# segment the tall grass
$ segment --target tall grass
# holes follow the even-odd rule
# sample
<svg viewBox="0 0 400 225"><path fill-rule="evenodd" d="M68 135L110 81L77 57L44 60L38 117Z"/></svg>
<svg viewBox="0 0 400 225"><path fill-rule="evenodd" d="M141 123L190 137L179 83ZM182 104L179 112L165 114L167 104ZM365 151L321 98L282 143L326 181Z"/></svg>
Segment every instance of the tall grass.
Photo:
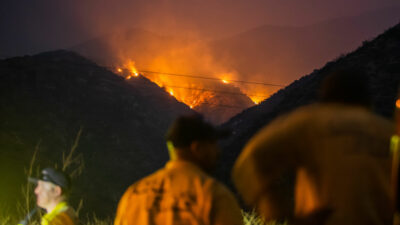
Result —
<svg viewBox="0 0 400 225"><path fill-rule="evenodd" d="M253 209L252 211L248 212L242 210L243 224L246 225L288 225L287 222L281 223L274 221L265 221L261 216L257 214L257 212Z"/></svg>
<svg viewBox="0 0 400 225"><path fill-rule="evenodd" d="M22 201L17 202L17 215L13 215L8 212L8 207L1 207L0 218L0 225L11 224L15 224L22 219L31 212L32 209L36 207L34 192L34 185L30 184L26 178L27 182L23 184L21 193L22 197ZM76 152L83 129L82 126L76 136L72 146L66 153L65 150L62 154L61 166L59 167L57 163L55 163L54 168L59 168L65 172L69 169L71 178L74 178L80 175L83 171L84 167L84 163L83 158L81 154L76 154ZM39 166L37 163L39 148L40 150L41 141L39 141L35 148L31 159L28 167L24 171L27 178L35 174L35 175L40 174L39 170ZM81 199L76 210L78 214L83 205L83 200ZM38 225L41 223L38 221L30 221L29 225ZM42 213L38 209L39 219Z"/></svg>
<svg viewBox="0 0 400 225"><path fill-rule="evenodd" d="M73 178L77 177L82 174L84 167L84 162L83 158L81 154L76 155L74 154L79 144L79 141L84 127L80 127L80 128L75 139L73 144L71 148L67 153L63 152L62 157L62 171L66 171L67 169L72 168L70 172L69 171L69 175Z"/></svg>
<svg viewBox="0 0 400 225"><path fill-rule="evenodd" d="M29 184L27 179L25 180L27 180L24 184L21 189L21 193L23 197L23 201L17 203L17 209L18 215L27 215L31 213L31 211L35 206L36 205L35 200L33 193L33 186ZM25 173L27 178L32 176L34 172L35 168L38 168L35 164L37 157L38 152L40 148L41 140L39 140L35 147L31 160L29 164L28 168L25 168ZM16 220L14 221L19 221L25 217L26 216L21 216L18 218L10 218L10 222ZM37 223L32 221L31 224L33 225L39 224Z"/></svg>
<svg viewBox="0 0 400 225"><path fill-rule="evenodd" d="M91 215L93 216L87 216L84 223L81 224L84 225L112 225L113 223L113 219L109 218L104 219L100 219L95 215Z"/></svg>
<svg viewBox="0 0 400 225"><path fill-rule="evenodd" d="M25 187L22 188L22 193L24 197L25 203L23 207L21 209L26 211L24 213L26 214L30 213L30 209L33 201L32 194L32 186L27 183L26 183ZM37 154L38 150L39 150L40 144L41 141L39 141L35 148L33 155L30 162L29 167L25 172L27 175L27 177L31 177L33 173L33 169Z"/></svg>
<svg viewBox="0 0 400 225"><path fill-rule="evenodd" d="M4 205L0 205L0 209L3 209L1 210L0 211L0 225L6 225L10 224L11 218L9 211L10 210L6 210L6 207Z"/></svg>

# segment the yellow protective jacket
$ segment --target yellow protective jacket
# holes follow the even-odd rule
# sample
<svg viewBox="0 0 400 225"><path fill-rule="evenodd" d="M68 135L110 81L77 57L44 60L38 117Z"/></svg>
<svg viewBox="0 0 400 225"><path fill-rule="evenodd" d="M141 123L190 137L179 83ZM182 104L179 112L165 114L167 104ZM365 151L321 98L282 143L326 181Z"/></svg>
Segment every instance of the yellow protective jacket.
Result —
<svg viewBox="0 0 400 225"><path fill-rule="evenodd" d="M54 209L54 210L44 215L41 220L41 225L77 225L77 218L74 211L71 207L68 206L66 202L60 202Z"/></svg>
<svg viewBox="0 0 400 225"><path fill-rule="evenodd" d="M238 204L232 193L223 185L203 172L200 168L187 161L178 160L168 162L164 168L130 186L120 200L115 221L115 225L189 225L237 225L242 224L241 212Z"/></svg>
<svg viewBox="0 0 400 225"><path fill-rule="evenodd" d="M262 129L248 142L235 163L233 171L233 180L238 190L247 203L265 205L264 210L260 210L267 219L274 219L293 215L297 218L303 219L325 210L332 211L327 216L323 224L328 225L378 225L391 224L393 212L391 207L390 184L390 170L391 166L390 149L390 138L394 131L393 126L389 121L374 114L363 108L331 104L316 104L297 109L293 112L278 118ZM293 175L297 177L292 181ZM292 198L294 194L294 204Z"/></svg>

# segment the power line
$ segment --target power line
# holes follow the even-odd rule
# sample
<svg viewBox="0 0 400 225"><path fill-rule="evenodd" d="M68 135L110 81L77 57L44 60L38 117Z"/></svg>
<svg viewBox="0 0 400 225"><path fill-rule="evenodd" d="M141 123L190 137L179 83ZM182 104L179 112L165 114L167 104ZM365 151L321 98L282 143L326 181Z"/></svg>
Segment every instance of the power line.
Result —
<svg viewBox="0 0 400 225"><path fill-rule="evenodd" d="M193 90L197 90L207 92L211 92L224 94L239 95L258 97L266 98L270 96L252 95L239 92L231 92L223 91L208 89L197 88L169 85L165 85L162 87L177 88ZM194 78L201 79L215 80L221 82L221 79L211 77L199 76L183 74L179 74L167 73L159 72L144 70L137 71L139 72L146 73L150 73L166 75L177 76ZM284 87L284 85L273 84L257 82L246 81L234 80L224 80L230 82L235 82L251 84L257 84L261 85L270 86ZM236 108L244 109L245 107L241 106L229 105L215 104L204 102L200 104L210 105L215 107ZM154 85L140 84L138 85L145 86L152 86ZM105 66L106 68L110 68L112 70L116 69L113 67L109 67ZM153 82L155 84L159 87L162 88L157 84ZM176 98L175 95L174 98Z"/></svg>
<svg viewBox="0 0 400 225"><path fill-rule="evenodd" d="M221 81L221 79L207 76L202 76L194 75L184 74L168 73L160 72L145 70L137 70L140 72L145 73L149 73L165 75L174 76L187 77L200 79L215 80ZM277 84L258 82L249 81L239 80L225 80L229 82L243 83L250 84L254 84L268 86L285 87L286 85Z"/></svg>
<svg viewBox="0 0 400 225"><path fill-rule="evenodd" d="M189 87L176 86L172 85L168 85L158 86L158 84L154 83L157 87L161 88L165 87L174 88L186 89L191 90L197 90L207 92L211 92L225 94L236 95L249 96L266 98L270 96L264 95L255 95L247 94L240 92L232 92L222 91L210 89L206 89ZM153 84L135 84L136 86L140 85L141 86L153 86Z"/></svg>
<svg viewBox="0 0 400 225"><path fill-rule="evenodd" d="M137 70L138 72L145 73L157 74L171 76L187 77L192 78L201 79L221 81L221 79L209 76L193 75L188 74L168 73L156 71L146 70ZM268 86L283 87L287 86L282 84L277 84L261 82L250 81L240 80L226 80L224 81L231 82L248 84L252 84ZM115 67L105 66L103 67L108 68L112 70L113 72L115 69Z"/></svg>

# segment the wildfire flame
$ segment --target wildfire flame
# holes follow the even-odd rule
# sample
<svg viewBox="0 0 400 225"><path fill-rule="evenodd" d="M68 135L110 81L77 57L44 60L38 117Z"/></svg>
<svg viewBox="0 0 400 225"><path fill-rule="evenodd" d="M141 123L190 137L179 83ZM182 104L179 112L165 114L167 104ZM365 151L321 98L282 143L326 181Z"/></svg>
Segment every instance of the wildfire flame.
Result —
<svg viewBox="0 0 400 225"><path fill-rule="evenodd" d="M399 110L400 108L400 99L397 99L396 104L396 106Z"/></svg>
<svg viewBox="0 0 400 225"><path fill-rule="evenodd" d="M127 79L129 79L133 76L137 77L138 75L139 77L139 72L137 70L135 66L135 62L131 60L127 60L127 61L123 66L123 68L126 68L129 72L131 74L129 74ZM121 71L122 73L122 68Z"/></svg>
<svg viewBox="0 0 400 225"><path fill-rule="evenodd" d="M207 82L213 82L211 81L197 82L194 84L193 80L187 79L184 77L172 77L167 74L153 74L145 73L144 76L149 79L160 87L165 89L170 95L174 97L179 101L184 103L193 109L202 104L208 102L214 98L216 94L208 89L212 89L207 86ZM121 66L116 68L116 71L123 76L128 80L134 77L138 77L140 73L135 66L135 62L132 60L128 60ZM258 104L267 97L265 94L256 95L253 93L246 93L246 90L243 90L246 95L252 100L254 104ZM221 83L226 84L231 84L230 79L232 78L232 74L226 73L221 73L220 75L216 74L215 77L219 77ZM218 89L217 85L214 89Z"/></svg>

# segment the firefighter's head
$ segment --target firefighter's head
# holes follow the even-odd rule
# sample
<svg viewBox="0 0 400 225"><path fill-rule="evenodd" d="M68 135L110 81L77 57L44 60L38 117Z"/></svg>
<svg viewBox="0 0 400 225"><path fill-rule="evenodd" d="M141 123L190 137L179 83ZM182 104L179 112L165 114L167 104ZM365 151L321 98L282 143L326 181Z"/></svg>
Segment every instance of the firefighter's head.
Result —
<svg viewBox="0 0 400 225"><path fill-rule="evenodd" d="M37 184L36 189L35 187L36 202L38 206L45 209L49 211L49 209L54 208L59 202L64 201L68 193L71 184L69 176L65 173L61 171L51 168L47 168L42 170L41 178L30 178L30 182L31 181Z"/></svg>
<svg viewBox="0 0 400 225"><path fill-rule="evenodd" d="M371 98L370 89L369 82L370 84L369 76L360 70L356 68L346 68L344 69L338 69L330 72L325 78L322 83L320 88L319 93L320 102L325 103L345 104L346 105L359 106L367 108L371 108Z"/></svg>
<svg viewBox="0 0 400 225"><path fill-rule="evenodd" d="M168 131L166 136L168 149L172 160L179 158L191 161L207 172L211 172L215 168L217 160L219 154L218 139L226 137L230 134L228 131L217 129L207 122L200 116L196 115L189 116L182 116L176 119Z"/></svg>

